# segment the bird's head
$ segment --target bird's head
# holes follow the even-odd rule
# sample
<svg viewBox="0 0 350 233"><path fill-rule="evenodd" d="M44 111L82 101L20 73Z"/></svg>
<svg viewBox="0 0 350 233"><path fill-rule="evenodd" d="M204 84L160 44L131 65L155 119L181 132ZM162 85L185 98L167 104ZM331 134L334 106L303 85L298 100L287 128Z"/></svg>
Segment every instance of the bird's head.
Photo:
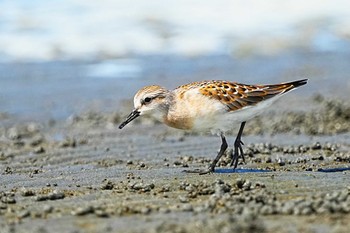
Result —
<svg viewBox="0 0 350 233"><path fill-rule="evenodd" d="M167 98L169 91L162 87L157 85L148 86L144 87L137 92L134 97L134 109L128 116L124 122L120 124L119 128L121 129L133 120L142 115L150 115L154 117L159 120L161 120L165 113L167 109L167 102L169 101Z"/></svg>

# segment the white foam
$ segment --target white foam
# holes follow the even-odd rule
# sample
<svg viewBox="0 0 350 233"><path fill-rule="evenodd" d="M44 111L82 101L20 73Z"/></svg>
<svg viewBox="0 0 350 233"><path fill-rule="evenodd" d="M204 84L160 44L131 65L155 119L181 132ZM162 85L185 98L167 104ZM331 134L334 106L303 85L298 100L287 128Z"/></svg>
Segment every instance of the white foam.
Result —
<svg viewBox="0 0 350 233"><path fill-rule="evenodd" d="M86 76L90 77L107 78L137 78L141 76L142 72L141 66L137 60L133 59L112 59L110 60L105 60L99 63L86 66L85 71L86 69Z"/></svg>
<svg viewBox="0 0 350 233"><path fill-rule="evenodd" d="M32 1L22 0L15 1L5 0L0 2L1 15L0 20L0 56L15 59L31 59L48 60L60 58L83 58L105 54L112 56L119 56L131 54L172 53L191 55L213 53L231 52L236 49L234 45L239 44L247 40L255 40L259 45L259 36L273 40L285 36L286 32L292 34L294 38L304 38L297 41L306 44L314 42L318 35L324 38L314 46L324 46L328 49L339 49L334 45L344 38L350 27L350 0L339 0L335 2L330 0L293 0L267 0L263 1L257 0L248 1L236 0L199 0L195 1L181 0L156 0L152 1L144 0L139 0L132 3L127 0L119 0L98 2L91 0ZM319 33L318 29L325 30L335 38L327 37Z"/></svg>

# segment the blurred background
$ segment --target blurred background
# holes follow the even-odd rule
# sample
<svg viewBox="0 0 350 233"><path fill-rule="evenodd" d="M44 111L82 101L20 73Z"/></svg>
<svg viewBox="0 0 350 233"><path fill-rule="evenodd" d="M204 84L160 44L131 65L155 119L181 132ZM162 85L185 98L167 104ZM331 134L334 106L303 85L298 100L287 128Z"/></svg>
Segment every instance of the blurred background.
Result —
<svg viewBox="0 0 350 233"><path fill-rule="evenodd" d="M124 100L130 100L138 89L144 85L157 84L172 88L185 83L199 80L222 79L251 84L258 83L274 83L310 77L309 89L295 93L293 98L301 94L307 97L317 94L348 99L350 86L350 1L346 0L282 0L219 0L215 1L199 0L190 1L186 0L151 1L141 0L131 2L127 0L54 0L50 1L38 0L1 0L0 5L0 115L2 119L12 115L19 119L65 119L72 114L87 111L119 111Z"/></svg>

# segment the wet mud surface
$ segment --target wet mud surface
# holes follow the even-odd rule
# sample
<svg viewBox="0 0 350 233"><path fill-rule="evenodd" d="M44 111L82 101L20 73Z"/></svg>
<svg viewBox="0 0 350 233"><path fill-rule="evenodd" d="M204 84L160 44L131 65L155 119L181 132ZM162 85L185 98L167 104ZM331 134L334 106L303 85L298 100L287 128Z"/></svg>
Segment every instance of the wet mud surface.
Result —
<svg viewBox="0 0 350 233"><path fill-rule="evenodd" d="M348 232L350 216L350 130L349 126L350 108L346 103L336 100L325 100L321 95L307 99L316 106L308 111L295 111L289 110L270 112L249 121L243 137L246 163L240 163L236 171L231 170L229 152L219 163L216 173L204 175L186 173L185 170L206 168L215 156L220 146L220 139L215 136L191 134L167 128L149 119L141 119L122 130L116 128L127 112L104 114L93 112L72 116L62 123L44 123L40 122L22 123L11 122L11 116L6 116L6 122L0 129L0 174L1 180L0 201L0 232L193 232ZM235 136L233 131L227 138L232 147Z"/></svg>

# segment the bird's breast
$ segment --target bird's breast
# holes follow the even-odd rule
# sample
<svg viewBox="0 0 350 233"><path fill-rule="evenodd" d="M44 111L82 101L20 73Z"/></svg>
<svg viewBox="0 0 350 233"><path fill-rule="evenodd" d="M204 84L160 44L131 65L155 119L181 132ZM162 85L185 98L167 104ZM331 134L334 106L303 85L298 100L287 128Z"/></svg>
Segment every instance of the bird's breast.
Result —
<svg viewBox="0 0 350 233"><path fill-rule="evenodd" d="M226 112L224 105L218 101L207 97L202 95L197 92L191 92L191 91L177 96L174 103L170 109L164 119L164 123L171 127L181 129L195 131L207 131L211 129L215 125L219 115Z"/></svg>
<svg viewBox="0 0 350 233"><path fill-rule="evenodd" d="M192 130L193 126L193 119L192 119L189 117L175 115L171 114L166 116L163 121L166 125L171 126L169 127L185 130Z"/></svg>

